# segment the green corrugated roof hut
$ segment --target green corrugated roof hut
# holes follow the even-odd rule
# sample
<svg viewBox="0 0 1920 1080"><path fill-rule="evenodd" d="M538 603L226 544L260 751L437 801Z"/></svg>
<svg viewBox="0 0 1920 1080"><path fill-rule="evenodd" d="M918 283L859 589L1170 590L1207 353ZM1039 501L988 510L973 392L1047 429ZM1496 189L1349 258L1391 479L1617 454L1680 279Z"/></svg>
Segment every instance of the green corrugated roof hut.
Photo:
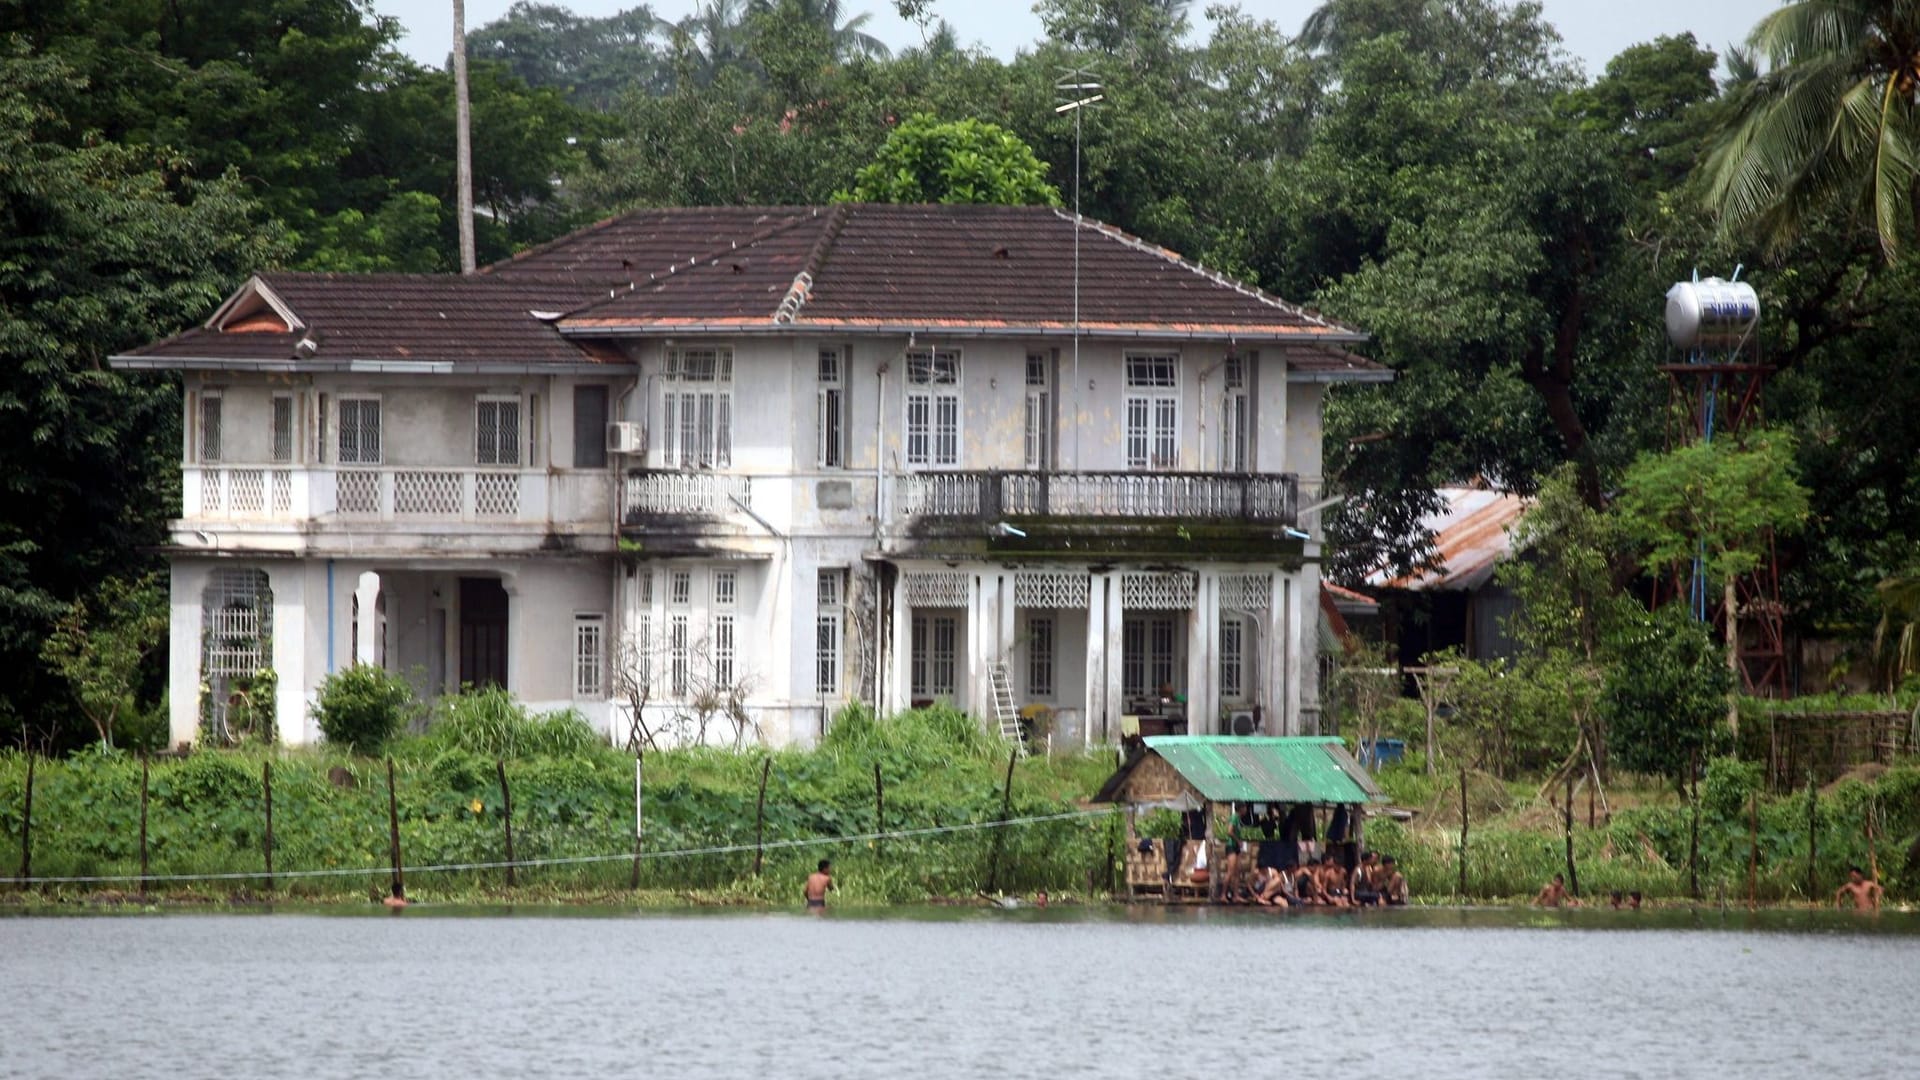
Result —
<svg viewBox="0 0 1920 1080"><path fill-rule="evenodd" d="M1143 809L1205 810L1211 863L1218 866L1223 853L1219 839L1211 834L1214 804L1264 804L1350 807L1357 818L1368 803L1387 801L1385 794L1336 737L1155 736L1142 739L1142 746L1102 785L1093 802L1126 804L1136 812ZM1192 844L1175 870L1167 866L1170 856L1136 846L1135 813L1128 813L1127 879L1130 895L1145 889L1173 898L1193 892L1203 897L1211 893L1210 880L1194 881Z"/></svg>

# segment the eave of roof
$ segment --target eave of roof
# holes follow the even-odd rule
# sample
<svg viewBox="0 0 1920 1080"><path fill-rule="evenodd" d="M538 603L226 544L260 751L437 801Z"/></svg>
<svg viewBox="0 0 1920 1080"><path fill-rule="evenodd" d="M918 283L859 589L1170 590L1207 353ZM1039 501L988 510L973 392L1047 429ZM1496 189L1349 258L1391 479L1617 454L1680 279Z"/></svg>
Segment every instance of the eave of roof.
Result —
<svg viewBox="0 0 1920 1080"><path fill-rule="evenodd" d="M1142 741L1148 751L1165 759L1203 798L1213 802L1255 802L1357 805L1386 799L1385 794L1345 748L1343 741L1334 737L1151 736ZM1102 787L1094 802L1113 801L1124 781L1146 756L1131 757Z"/></svg>

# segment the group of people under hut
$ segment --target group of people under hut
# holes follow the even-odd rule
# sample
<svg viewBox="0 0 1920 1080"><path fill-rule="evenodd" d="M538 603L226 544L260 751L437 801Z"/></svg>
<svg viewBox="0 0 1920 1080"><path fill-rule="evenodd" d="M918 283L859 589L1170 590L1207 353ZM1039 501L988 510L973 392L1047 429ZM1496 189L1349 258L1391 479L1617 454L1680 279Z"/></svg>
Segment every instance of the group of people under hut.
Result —
<svg viewBox="0 0 1920 1080"><path fill-rule="evenodd" d="M1316 908L1339 909L1373 906L1404 906L1408 897L1408 885L1393 856L1362 849L1357 828L1347 808L1339 807L1327 832L1325 848L1313 839L1312 808L1301 806L1283 817L1276 812L1264 820L1240 808L1231 816L1224 835L1224 862L1213 894L1216 902L1286 908ZM1257 857L1250 860L1240 830L1242 824L1257 824L1269 835L1276 820L1283 823L1281 841L1260 840ZM1279 858L1267 857L1277 851Z"/></svg>

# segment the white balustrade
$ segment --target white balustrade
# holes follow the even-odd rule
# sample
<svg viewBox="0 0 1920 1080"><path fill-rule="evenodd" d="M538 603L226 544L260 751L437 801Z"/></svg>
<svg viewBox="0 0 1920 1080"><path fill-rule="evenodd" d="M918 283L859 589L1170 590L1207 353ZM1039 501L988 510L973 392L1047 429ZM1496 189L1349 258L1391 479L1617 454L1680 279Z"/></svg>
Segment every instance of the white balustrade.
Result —
<svg viewBox="0 0 1920 1080"><path fill-rule="evenodd" d="M1070 517L1166 518L1292 522L1297 504L1292 476L1269 474L1113 472L1098 473L978 472L941 471L903 474L899 479L898 508L903 517L1053 516Z"/></svg>
<svg viewBox="0 0 1920 1080"><path fill-rule="evenodd" d="M746 476L707 472L679 471L652 471L629 474L624 480L622 503L623 514L629 522L649 515L672 516L728 516L752 507L752 480Z"/></svg>
<svg viewBox="0 0 1920 1080"><path fill-rule="evenodd" d="M604 473L563 475L536 470L404 468L342 466L304 469L269 466L188 466L183 469L183 516L191 521L290 522L329 518L380 521L546 523L549 507L577 515L566 520L598 524L609 523L605 497L592 494L606 490L609 480Z"/></svg>

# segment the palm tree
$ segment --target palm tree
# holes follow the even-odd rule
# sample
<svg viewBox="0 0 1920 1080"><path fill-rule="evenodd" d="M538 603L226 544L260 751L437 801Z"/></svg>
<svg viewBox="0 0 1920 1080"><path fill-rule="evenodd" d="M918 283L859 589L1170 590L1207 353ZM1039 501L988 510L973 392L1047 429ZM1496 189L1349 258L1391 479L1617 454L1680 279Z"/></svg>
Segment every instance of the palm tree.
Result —
<svg viewBox="0 0 1920 1080"><path fill-rule="evenodd" d="M863 31L871 19L870 13L862 13L842 21L843 10L840 0L754 0L754 9L760 12L775 13L796 18L819 29L826 36L836 60L845 60L860 56L877 59L887 58L890 54L888 47L877 38Z"/></svg>
<svg viewBox="0 0 1920 1080"><path fill-rule="evenodd" d="M1920 178L1920 113L1916 109L1916 91L1920 89L1920 5L1908 0L1796 0L1761 19L1748 39L1751 48L1768 62L1768 70L1746 87L1720 143L1708 158L1709 197L1726 231L1756 225L1773 244L1790 239L1806 216L1830 201L1870 206L1882 254L1891 262L1915 230L1915 187Z"/></svg>

